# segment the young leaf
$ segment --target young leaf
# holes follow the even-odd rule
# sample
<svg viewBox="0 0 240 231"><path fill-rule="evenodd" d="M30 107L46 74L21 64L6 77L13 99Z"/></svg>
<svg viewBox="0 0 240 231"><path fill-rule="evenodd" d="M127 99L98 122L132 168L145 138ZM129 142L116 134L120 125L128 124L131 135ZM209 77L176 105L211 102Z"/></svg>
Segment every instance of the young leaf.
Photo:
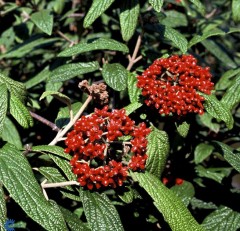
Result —
<svg viewBox="0 0 240 231"><path fill-rule="evenodd" d="M86 52L96 50L108 50L119 51L123 52L128 53L129 51L128 47L124 44L112 39L106 38L99 38L91 42L82 42L73 46L68 48L60 53L59 53L58 57L68 57L73 56Z"/></svg>
<svg viewBox="0 0 240 231"><path fill-rule="evenodd" d="M201 143L195 148L194 155L194 160L195 164L199 164L200 163L209 156L210 156L214 149L215 148L211 145L203 143Z"/></svg>
<svg viewBox="0 0 240 231"><path fill-rule="evenodd" d="M81 75L87 73L93 72L99 69L99 65L97 61L92 61L94 62L90 62L82 63L84 62L78 63L72 63L63 65L53 70L50 75L49 81L54 82L56 82L68 80L76 76Z"/></svg>
<svg viewBox="0 0 240 231"><path fill-rule="evenodd" d="M54 205L45 199L41 189L32 172L31 167L23 154L12 145L6 144L0 151L0 180L8 191L12 197L26 213L30 217L44 228L47 230L57 230L68 231L62 215L56 205Z"/></svg>
<svg viewBox="0 0 240 231"><path fill-rule="evenodd" d="M240 221L239 223L240 217L240 213L238 213L227 207L221 207L207 216L204 220L202 224L206 231L215 231L219 230L234 231L238 230L240 227Z"/></svg>
<svg viewBox="0 0 240 231"><path fill-rule="evenodd" d="M7 88L5 84L0 84L0 96L1 94L0 101L0 106L1 104L0 109L0 134L1 136L4 127L5 121L8 105L8 95Z"/></svg>
<svg viewBox="0 0 240 231"><path fill-rule="evenodd" d="M4 227L4 225L7 219L7 210L6 205L5 196L2 184L0 186L0 230L2 231L1 227Z"/></svg>
<svg viewBox="0 0 240 231"><path fill-rule="evenodd" d="M131 103L136 102L139 100L139 97L141 93L141 89L136 87L137 80L136 75L132 73L130 73L129 72L128 77L127 85L129 98Z"/></svg>
<svg viewBox="0 0 240 231"><path fill-rule="evenodd" d="M124 190L123 196L122 194L120 195L118 195L120 199L124 202L130 204L128 203L132 203L132 201L136 198L141 198L140 194L136 191L138 190L136 190L131 187L125 187L127 188L125 192Z"/></svg>
<svg viewBox="0 0 240 231"><path fill-rule="evenodd" d="M27 128L33 125L33 120L28 110L20 100L16 96L12 95L11 94L10 101L10 112L11 114L17 121L22 127Z"/></svg>
<svg viewBox="0 0 240 231"><path fill-rule="evenodd" d="M200 0L190 0L190 2L192 2L197 8L199 12L203 15L205 14L205 8L203 4L202 4Z"/></svg>
<svg viewBox="0 0 240 231"><path fill-rule="evenodd" d="M175 193L163 185L159 178L155 176L148 172L140 173L135 172L131 174L135 180L139 182L140 186L144 188L154 201L154 204L157 208L162 214L165 220L170 226L172 231L184 231L188 230L201 231L205 230L198 224L189 211Z"/></svg>
<svg viewBox="0 0 240 231"><path fill-rule="evenodd" d="M110 64L106 63L108 64L104 64L102 72L103 77L106 83L112 88L117 91L121 91L125 89L127 86L128 71L120 64L118 63Z"/></svg>
<svg viewBox="0 0 240 231"><path fill-rule="evenodd" d="M120 21L121 33L124 41L126 41L130 40L134 33L137 25L139 13L140 13L140 6L138 0L125 0L124 3L123 7L121 8L120 17Z"/></svg>
<svg viewBox="0 0 240 231"><path fill-rule="evenodd" d="M120 219L116 209L112 204L108 197L104 194L105 193L100 194L96 192L91 192L88 190L85 191L81 190L80 192L80 196L82 200L84 210L87 220L92 231L122 231L124 230Z"/></svg>
<svg viewBox="0 0 240 231"><path fill-rule="evenodd" d="M190 200L192 201L190 202L193 209L195 210L195 208L204 209L217 209L218 207L214 204L211 202L206 202L198 199L194 197Z"/></svg>
<svg viewBox="0 0 240 231"><path fill-rule="evenodd" d="M148 158L146 164L146 169L152 174L158 177L160 177L163 170L164 170L166 162L169 152L169 142L168 137L166 132L158 130L157 128L153 127L151 127L152 130L150 134L148 135L147 140L148 140L147 151Z"/></svg>
<svg viewBox="0 0 240 231"><path fill-rule="evenodd" d="M225 122L228 128L228 129L232 129L234 121L232 116L230 110L226 109L225 105L224 105L213 95L208 95L201 93L201 95L203 95L205 99L204 107L207 112L212 116L217 119L221 120Z"/></svg>
<svg viewBox="0 0 240 231"><path fill-rule="evenodd" d="M151 4L155 11L156 10L158 12L160 12L163 4L163 0L148 0L149 4Z"/></svg>
<svg viewBox="0 0 240 231"><path fill-rule="evenodd" d="M190 123L189 125L185 120L184 122L178 125L177 126L177 130L180 136L184 137L184 139L187 135L190 127Z"/></svg>
<svg viewBox="0 0 240 231"><path fill-rule="evenodd" d="M59 92L55 91L45 91L41 96L39 100L41 100L45 98L50 95L62 102L69 106L71 105L71 101L69 97Z"/></svg>
<svg viewBox="0 0 240 231"><path fill-rule="evenodd" d="M87 13L87 14L84 19L83 26L86 28L90 26L105 10L107 10L114 1L115 0L93 0L92 4L90 8Z"/></svg>
<svg viewBox="0 0 240 231"><path fill-rule="evenodd" d="M53 16L49 10L41 10L41 11L34 13L31 15L31 19L38 28L47 34L50 35L52 34L53 22Z"/></svg>
<svg viewBox="0 0 240 231"><path fill-rule="evenodd" d="M129 106L124 107L126 111L126 114L129 115L136 110L142 106L142 103L136 102L134 102L128 105Z"/></svg>
<svg viewBox="0 0 240 231"><path fill-rule="evenodd" d="M240 13L239 15L240 9L240 4L239 0L232 0L232 15L233 19L236 23L240 22Z"/></svg>

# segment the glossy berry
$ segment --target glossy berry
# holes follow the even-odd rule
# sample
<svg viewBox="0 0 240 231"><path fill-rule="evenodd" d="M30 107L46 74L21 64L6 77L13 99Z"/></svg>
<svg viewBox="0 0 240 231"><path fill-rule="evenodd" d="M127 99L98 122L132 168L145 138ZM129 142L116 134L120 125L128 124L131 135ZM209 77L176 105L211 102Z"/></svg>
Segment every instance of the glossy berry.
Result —
<svg viewBox="0 0 240 231"><path fill-rule="evenodd" d="M210 95L214 85L211 81L211 75L208 67L204 68L197 65L197 60L191 55L185 55L179 56L175 55L168 58L163 58L155 60L153 64L148 68L141 75L137 77L138 81L137 86L142 89L142 94L145 100L146 106L151 106L156 108L160 114L164 114L166 115L170 114L184 115L188 113L196 113L203 114L204 110L203 103L205 99L197 92L201 92Z"/></svg>
<svg viewBox="0 0 240 231"><path fill-rule="evenodd" d="M102 187L108 187L115 188L118 186L122 186L127 179L129 168L133 171L145 170L145 165L147 158L146 150L147 144L147 136L151 130L143 123L136 126L134 121L127 116L124 109L108 112L108 108L106 105L102 110L96 109L90 116L82 116L75 124L73 130L68 133L65 141L66 147L65 152L67 153L74 154L70 162L74 174L77 175L78 181L80 185L90 190L94 189L98 189ZM130 136L127 142L122 142L119 138L123 137ZM125 147L129 144L129 148ZM119 142L121 148L119 149Z"/></svg>
<svg viewBox="0 0 240 231"><path fill-rule="evenodd" d="M175 184L178 185L179 185L183 184L184 180L180 178L176 178L175 180Z"/></svg>

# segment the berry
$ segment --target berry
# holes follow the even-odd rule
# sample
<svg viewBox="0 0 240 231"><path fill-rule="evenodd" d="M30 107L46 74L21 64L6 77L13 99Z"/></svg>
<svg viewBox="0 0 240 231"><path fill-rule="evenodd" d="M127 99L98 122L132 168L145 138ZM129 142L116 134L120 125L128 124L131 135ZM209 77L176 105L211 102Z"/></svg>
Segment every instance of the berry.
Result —
<svg viewBox="0 0 240 231"><path fill-rule="evenodd" d="M175 180L175 184L178 185L179 185L183 184L184 180L180 178L176 178Z"/></svg>

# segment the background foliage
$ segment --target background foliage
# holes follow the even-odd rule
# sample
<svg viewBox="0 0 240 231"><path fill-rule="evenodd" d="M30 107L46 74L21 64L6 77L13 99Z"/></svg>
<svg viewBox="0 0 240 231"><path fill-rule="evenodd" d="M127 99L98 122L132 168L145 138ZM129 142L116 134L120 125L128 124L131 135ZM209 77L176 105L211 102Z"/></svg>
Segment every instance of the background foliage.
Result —
<svg viewBox="0 0 240 231"><path fill-rule="evenodd" d="M240 230L240 174L240 140L239 136L240 68L240 2L236 0L150 0L146 1L130 0L119 1L109 0L50 0L16 1L0 1L0 95L0 134L1 138L0 161L0 226L3 231L6 219L15 219L15 229L31 230L130 230L134 227L143 230ZM38 114L62 128L69 122L69 107L75 116L88 96L78 88L78 83L86 78L90 83L104 80L108 86L109 104L112 109L125 107L128 114L137 122L144 121L152 126L152 131L148 138L148 154L147 171L143 173L132 173L133 184L116 190L107 190L99 192L90 192L75 185L46 189L47 195L42 193L41 183L63 182L76 180L69 164L70 157L63 152L64 142L51 143L57 133L34 117ZM161 116L144 105L136 85L136 76L148 67L155 59L175 54L181 55L186 53L195 56L201 66L210 66L215 88L213 95L206 95L205 112L202 116L196 115L189 115L183 118ZM88 114L100 105L92 102L83 113ZM176 184L176 178L185 180L180 185ZM167 187L161 183L162 179L168 179Z"/></svg>

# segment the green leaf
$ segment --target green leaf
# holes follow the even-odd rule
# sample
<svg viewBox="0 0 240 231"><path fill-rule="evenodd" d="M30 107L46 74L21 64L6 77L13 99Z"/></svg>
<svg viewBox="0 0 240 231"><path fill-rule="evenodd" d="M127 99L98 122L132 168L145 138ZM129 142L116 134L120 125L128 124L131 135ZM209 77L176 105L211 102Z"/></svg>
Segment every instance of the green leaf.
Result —
<svg viewBox="0 0 240 231"><path fill-rule="evenodd" d="M223 178L228 176L232 170L232 168L205 168L202 166L199 165L195 167L195 169L197 173L200 177L205 177L214 180L219 183L221 183Z"/></svg>
<svg viewBox="0 0 240 231"><path fill-rule="evenodd" d="M106 38L99 38L91 42L82 42L73 46L68 48L60 53L59 53L58 57L68 57L73 56L86 52L96 50L111 50L125 52L125 53L129 53L129 51L128 47L124 44L112 39Z"/></svg>
<svg viewBox="0 0 240 231"><path fill-rule="evenodd" d="M191 2L196 6L198 11L203 15L205 14L205 8L203 4L202 4L200 0L190 0L190 2Z"/></svg>
<svg viewBox="0 0 240 231"><path fill-rule="evenodd" d="M129 72L128 77L127 85L129 98L131 103L138 101L139 101L139 97L141 93L141 89L139 88L137 88L137 79L135 74L134 73L130 73Z"/></svg>
<svg viewBox="0 0 240 231"><path fill-rule="evenodd" d="M203 143L201 143L195 148L194 155L194 160L195 164L199 164L200 163L205 159L210 156L214 149L215 148L211 145Z"/></svg>
<svg viewBox="0 0 240 231"><path fill-rule="evenodd" d="M158 177L160 177L165 167L166 162L169 152L169 141L167 133L164 131L159 130L156 128L152 126L151 128L152 130L150 134L149 134L147 138L148 142L147 149L147 154L148 156L146 164L146 169L152 174Z"/></svg>
<svg viewBox="0 0 240 231"><path fill-rule="evenodd" d="M224 155L225 160L239 172L240 172L240 155L238 149L236 153L234 153L232 148L229 146L221 142L215 141L214 140L214 144L216 145L218 151L220 151L220 153Z"/></svg>
<svg viewBox="0 0 240 231"><path fill-rule="evenodd" d="M120 194L118 195L120 199L124 202L130 204L128 203L132 203L133 200L139 198L141 199L141 197L139 193L137 192L138 191L130 187L125 187L126 192L125 190L124 193L120 195Z"/></svg>
<svg viewBox="0 0 240 231"><path fill-rule="evenodd" d="M59 206L61 211L63 215L65 220L67 223L70 229L70 230L75 231L91 231L80 219L77 215L64 208L60 206Z"/></svg>
<svg viewBox="0 0 240 231"><path fill-rule="evenodd" d="M92 231L122 231L124 230L120 219L116 209L112 204L108 197L104 194L100 194L96 192L91 192L87 190L85 191L81 190L80 192L80 196L82 200L84 210L87 220Z"/></svg>
<svg viewBox="0 0 240 231"><path fill-rule="evenodd" d="M4 191L1 183L0 186L0 229L1 231L5 231L5 229L3 229L5 223L7 219L7 211L5 197Z"/></svg>
<svg viewBox="0 0 240 231"><path fill-rule="evenodd" d="M96 61L92 61L94 62L88 62L82 63L84 62L78 63L72 63L63 65L55 69L51 72L49 81L54 82L56 82L68 80L79 75L81 75L87 73L93 72L99 69L100 68L98 62Z"/></svg>
<svg viewBox="0 0 240 231"><path fill-rule="evenodd" d="M184 122L178 125L176 123L177 130L180 136L184 137L185 138L188 134L190 126L190 124L188 124L185 120Z"/></svg>
<svg viewBox="0 0 240 231"><path fill-rule="evenodd" d="M212 95L208 95L201 93L200 94L205 98L204 107L207 112L212 116L217 119L221 120L225 122L228 129L232 129L234 121L231 113L230 110L227 109L224 104L217 99L216 96Z"/></svg>
<svg viewBox="0 0 240 231"><path fill-rule="evenodd" d="M182 200L183 204L187 207L189 204L195 193L195 190L192 184L191 183L184 180L184 182L180 185L175 185L170 189Z"/></svg>
<svg viewBox="0 0 240 231"><path fill-rule="evenodd" d="M27 128L33 125L33 120L28 110L24 105L18 98L13 95L11 95L10 100L10 112L11 114L22 127Z"/></svg>
<svg viewBox="0 0 240 231"><path fill-rule="evenodd" d="M233 19L236 23L240 22L240 13L239 15L240 9L240 2L237 0L232 0L232 15Z"/></svg>
<svg viewBox="0 0 240 231"><path fill-rule="evenodd" d="M189 211L182 202L180 198L172 191L163 185L159 178L155 176L148 172L140 173L135 172L131 174L135 180L139 182L140 186L144 188L154 201L154 204L157 208L162 214L165 220L170 226L172 231L184 231L188 230L201 231L205 230L198 224Z"/></svg>
<svg viewBox="0 0 240 231"><path fill-rule="evenodd" d="M45 91L60 91L61 87L63 86L63 82L47 82L45 86ZM48 104L49 103L52 101L53 97L51 96L47 96L46 101L47 99Z"/></svg>
<svg viewBox="0 0 240 231"><path fill-rule="evenodd" d="M218 209L207 216L204 220L202 224L206 231L222 231L220 230L229 231L235 231L239 229L240 227L240 221L239 223L240 217L240 213L238 213L227 207L223 207L219 209Z"/></svg>
<svg viewBox="0 0 240 231"><path fill-rule="evenodd" d="M164 13L166 16L166 17L160 20L163 25L173 28L178 27L186 27L188 25L188 21L186 15L182 13L175 10L169 10L164 12Z"/></svg>
<svg viewBox="0 0 240 231"><path fill-rule="evenodd" d="M124 41L126 41L130 40L134 33L137 25L139 13L140 13L140 6L138 0L125 0L124 3L123 7L121 8L120 17L120 21L121 33Z"/></svg>
<svg viewBox="0 0 240 231"><path fill-rule="evenodd" d="M107 10L114 1L115 0L93 0L92 4L90 8L87 13L87 14L84 19L83 26L86 28L90 26L105 10Z"/></svg>
<svg viewBox="0 0 240 231"><path fill-rule="evenodd" d="M129 106L124 107L126 111L126 114L129 115L133 112L134 112L143 105L141 104L143 103L136 102L134 102L128 105Z"/></svg>
<svg viewBox="0 0 240 231"><path fill-rule="evenodd" d="M231 111L238 103L239 105L240 99L240 75L238 75L233 83L227 90L223 96L221 100L221 102L227 109Z"/></svg>
<svg viewBox="0 0 240 231"><path fill-rule="evenodd" d="M41 10L41 11L34 13L31 15L31 19L36 26L41 30L47 34L50 35L52 34L53 24L53 16L49 10Z"/></svg>
<svg viewBox="0 0 240 231"><path fill-rule="evenodd" d="M220 124L212 122L213 118L209 113L206 112L202 115L197 115L197 117L200 123L201 123L205 126L209 128L211 130L216 133L218 133L220 129Z"/></svg>
<svg viewBox="0 0 240 231"><path fill-rule="evenodd" d="M0 96L1 94L0 101L0 106L1 104L0 109L0 135L2 134L5 122L6 116L8 105L8 95L7 88L5 84L0 84Z"/></svg>
<svg viewBox="0 0 240 231"><path fill-rule="evenodd" d="M193 209L195 210L196 208L203 209L217 209L218 207L214 204L211 202L205 202L194 197L190 200L192 201L190 202Z"/></svg>
<svg viewBox="0 0 240 231"><path fill-rule="evenodd" d="M71 99L67 96L59 92L55 91L45 91L41 96L39 100L41 100L45 98L50 95L62 102L69 106L71 105Z"/></svg>
<svg viewBox="0 0 240 231"><path fill-rule="evenodd" d="M20 136L17 129L16 128L12 121L7 117L6 117L4 125L2 134L2 138L3 140L8 142L14 145L18 148L20 149L22 148L22 144Z"/></svg>
<svg viewBox="0 0 240 231"><path fill-rule="evenodd" d="M108 64L104 64L102 72L103 77L106 83L112 88L117 91L121 91L125 89L127 86L128 71L120 64L118 63L110 64L106 63Z"/></svg>
<svg viewBox="0 0 240 231"><path fill-rule="evenodd" d="M30 217L44 228L47 230L67 230L63 217L56 204L55 205L46 200L38 183L33 175L31 167L26 159L23 154L19 151L12 145L6 144L0 151L0 180L11 196L27 214Z"/></svg>
<svg viewBox="0 0 240 231"><path fill-rule="evenodd" d="M156 10L158 12L160 12L163 4L163 0L148 0L149 4L151 4L155 11Z"/></svg>

